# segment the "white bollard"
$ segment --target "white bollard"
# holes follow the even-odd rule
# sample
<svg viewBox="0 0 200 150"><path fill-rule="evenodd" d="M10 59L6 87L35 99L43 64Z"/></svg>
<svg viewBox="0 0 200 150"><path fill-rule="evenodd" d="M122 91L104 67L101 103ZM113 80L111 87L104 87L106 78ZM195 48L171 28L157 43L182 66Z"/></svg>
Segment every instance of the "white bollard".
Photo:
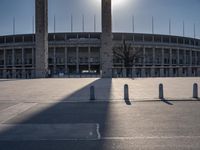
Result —
<svg viewBox="0 0 200 150"><path fill-rule="evenodd" d="M90 89L90 100L95 100L95 90L94 86L91 86Z"/></svg>
<svg viewBox="0 0 200 150"><path fill-rule="evenodd" d="M124 100L129 100L129 92L128 85L126 83L124 86Z"/></svg>
<svg viewBox="0 0 200 150"><path fill-rule="evenodd" d="M193 85L193 98L198 98L198 85L199 84L195 83Z"/></svg>
<svg viewBox="0 0 200 150"><path fill-rule="evenodd" d="M163 84L159 84L159 99L164 99L164 93Z"/></svg>

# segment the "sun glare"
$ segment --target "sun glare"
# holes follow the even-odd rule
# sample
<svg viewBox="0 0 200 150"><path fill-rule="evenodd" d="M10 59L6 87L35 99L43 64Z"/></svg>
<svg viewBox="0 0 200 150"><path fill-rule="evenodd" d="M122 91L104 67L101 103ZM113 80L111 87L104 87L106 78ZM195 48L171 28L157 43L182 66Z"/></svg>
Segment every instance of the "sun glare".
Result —
<svg viewBox="0 0 200 150"><path fill-rule="evenodd" d="M124 6L127 2L127 0L112 0L112 6L115 7L120 7Z"/></svg>

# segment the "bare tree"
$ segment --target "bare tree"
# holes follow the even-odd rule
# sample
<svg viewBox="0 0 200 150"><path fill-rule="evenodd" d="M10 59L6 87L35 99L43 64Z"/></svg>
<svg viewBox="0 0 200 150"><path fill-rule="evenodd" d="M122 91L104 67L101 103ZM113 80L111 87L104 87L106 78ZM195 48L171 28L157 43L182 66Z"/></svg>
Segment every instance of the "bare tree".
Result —
<svg viewBox="0 0 200 150"><path fill-rule="evenodd" d="M123 40L123 42L120 46L113 48L113 51L114 57L123 61L125 69L126 69L126 76L127 78L130 73L131 69L129 68L133 67L133 65L136 60L137 59L142 58L141 54L141 50L140 48L132 47L131 44L127 44L126 40Z"/></svg>

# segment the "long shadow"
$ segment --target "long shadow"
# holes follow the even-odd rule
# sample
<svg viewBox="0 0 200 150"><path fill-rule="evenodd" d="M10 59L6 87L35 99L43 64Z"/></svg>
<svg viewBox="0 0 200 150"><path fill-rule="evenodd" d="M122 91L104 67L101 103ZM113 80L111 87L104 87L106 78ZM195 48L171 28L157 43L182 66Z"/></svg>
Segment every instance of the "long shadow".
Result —
<svg viewBox="0 0 200 150"><path fill-rule="evenodd" d="M0 79L0 82L4 82L13 81L18 81L15 79ZM20 80L20 79L19 78L19 80ZM22 79L21 78L21 80L22 80Z"/></svg>
<svg viewBox="0 0 200 150"><path fill-rule="evenodd" d="M161 101L169 105L173 105L174 104L164 98L162 99L161 100Z"/></svg>
<svg viewBox="0 0 200 150"><path fill-rule="evenodd" d="M82 102L74 103L66 102L69 100L75 99L82 96L86 96L85 91L89 93L89 89L91 86L95 86L99 93L96 97L98 100L98 96L102 93L104 98L108 100L110 98L111 90L112 79L98 79L75 92L70 95L63 98L57 103L50 105L52 106L46 106L50 104L38 104L32 108L13 118L5 122L5 124L39 125L68 124L99 124L100 128L100 132L103 136L109 129L108 126L108 122L110 110L110 103L86 102ZM75 149L82 149L93 150L99 149L99 150L103 148L103 141L75 141L56 141L52 141L0 141L0 145L1 149L5 150L9 149L16 150L36 150L34 149L41 150L39 149L45 150L49 150L54 149L59 150L68 149L72 150ZM4 137L16 132L17 127L12 127L0 132L0 137ZM28 132L31 136L35 131L29 130ZM86 99L89 100L89 97Z"/></svg>

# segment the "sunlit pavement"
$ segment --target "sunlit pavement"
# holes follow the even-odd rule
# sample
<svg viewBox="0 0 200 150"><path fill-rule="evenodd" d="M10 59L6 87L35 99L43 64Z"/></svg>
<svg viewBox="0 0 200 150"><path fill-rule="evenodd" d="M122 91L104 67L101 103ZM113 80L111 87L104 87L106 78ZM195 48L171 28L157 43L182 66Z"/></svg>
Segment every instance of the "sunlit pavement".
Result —
<svg viewBox="0 0 200 150"><path fill-rule="evenodd" d="M165 150L174 149L182 150L183 149L200 149L200 101L196 99L192 99L192 88L193 83L200 83L198 78L182 78L174 79L167 79L113 79L112 81L109 79L61 79L27 80L0 80L0 149L3 150L56 150L71 149L80 150L124 150L143 149L147 150L161 149ZM158 84L162 82L164 84L165 96L168 97L165 101L158 100ZM129 83L130 99L129 103L123 100L123 84ZM91 85L95 85L95 88L97 101L88 101L89 97L88 90Z"/></svg>

